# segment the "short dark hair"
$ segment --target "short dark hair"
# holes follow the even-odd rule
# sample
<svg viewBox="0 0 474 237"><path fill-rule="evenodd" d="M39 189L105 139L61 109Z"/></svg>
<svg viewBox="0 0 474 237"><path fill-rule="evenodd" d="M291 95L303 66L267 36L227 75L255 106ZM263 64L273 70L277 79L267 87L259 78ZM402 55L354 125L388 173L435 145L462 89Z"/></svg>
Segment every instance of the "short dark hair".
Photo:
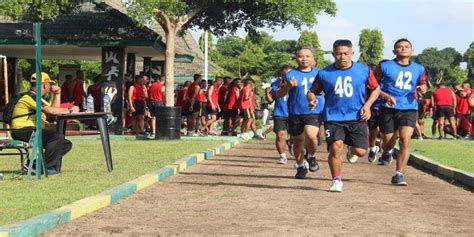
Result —
<svg viewBox="0 0 474 237"><path fill-rule="evenodd" d="M333 50L334 50L339 47L343 46L351 48L353 47L353 45L351 41L347 39L340 39L336 40L333 44Z"/></svg>
<svg viewBox="0 0 474 237"><path fill-rule="evenodd" d="M183 86L187 87L188 86L191 84L191 81L185 81Z"/></svg>
<svg viewBox="0 0 474 237"><path fill-rule="evenodd" d="M225 76L224 78L224 82L229 83L231 82L232 78L228 76Z"/></svg>
<svg viewBox="0 0 474 237"><path fill-rule="evenodd" d="M461 83L463 84L467 84L471 83L467 80L466 80Z"/></svg>
<svg viewBox="0 0 474 237"><path fill-rule="evenodd" d="M314 54L314 52L313 48L309 45L303 45L301 46L296 48L295 53L295 55L297 55L299 51L306 49L312 51L310 52Z"/></svg>
<svg viewBox="0 0 474 237"><path fill-rule="evenodd" d="M193 79L195 82L198 78L202 78L202 75L200 74L194 74Z"/></svg>
<svg viewBox="0 0 474 237"><path fill-rule="evenodd" d="M412 46L412 43L406 38L401 38L397 40L394 44L394 48L396 48L396 45L401 42L407 42L411 45L409 46Z"/></svg>
<svg viewBox="0 0 474 237"><path fill-rule="evenodd" d="M74 77L70 74L66 74L68 75L65 75L65 78L66 80L70 78L72 79Z"/></svg>

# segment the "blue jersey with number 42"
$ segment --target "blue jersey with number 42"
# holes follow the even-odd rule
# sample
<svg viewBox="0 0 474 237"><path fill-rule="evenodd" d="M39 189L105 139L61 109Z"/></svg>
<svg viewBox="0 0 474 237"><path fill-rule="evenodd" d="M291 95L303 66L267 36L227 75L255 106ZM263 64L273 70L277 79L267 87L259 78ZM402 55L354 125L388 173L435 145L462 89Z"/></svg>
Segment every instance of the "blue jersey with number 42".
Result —
<svg viewBox="0 0 474 237"><path fill-rule="evenodd" d="M314 81L315 78L318 73L319 69L315 68L308 72L301 71L297 68L290 70L286 75L287 81L289 84L293 77L297 82L297 86L290 89L288 97L288 108L289 114L294 116L303 115L320 114L324 106L324 97L320 96L317 97L319 101L318 105L312 110L310 110L308 101L306 95Z"/></svg>
<svg viewBox="0 0 474 237"><path fill-rule="evenodd" d="M326 97L326 101L323 113L323 121L355 121L360 120L360 112L366 100L367 90L367 85L370 75L372 74L368 66L358 63L353 62L352 67L345 69L339 69L333 64L325 68L319 72L317 79L322 86Z"/></svg>
<svg viewBox="0 0 474 237"><path fill-rule="evenodd" d="M381 90L395 98L396 102L394 106L389 107L400 110L418 110L418 103L415 96L416 92L416 88L425 77L425 69L419 64L412 62L407 65L400 65L394 60L389 61L385 61L380 63L378 70L380 70L381 76L380 82ZM382 106L388 107L388 105L384 104Z"/></svg>

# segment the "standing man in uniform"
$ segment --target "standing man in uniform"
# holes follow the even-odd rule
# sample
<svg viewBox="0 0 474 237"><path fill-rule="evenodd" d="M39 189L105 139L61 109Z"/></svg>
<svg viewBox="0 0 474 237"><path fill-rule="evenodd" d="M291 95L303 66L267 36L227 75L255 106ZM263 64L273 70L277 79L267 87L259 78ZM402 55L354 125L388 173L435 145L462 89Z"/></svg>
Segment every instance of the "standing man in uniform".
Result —
<svg viewBox="0 0 474 237"><path fill-rule="evenodd" d="M294 147L294 154L297 164L297 172L295 176L296 179L304 179L308 171L304 161L304 152L305 144L307 144L309 170L315 172L320 169L316 159L317 137L321 123L320 114L324 106L324 99L320 96L321 102L317 107L312 110L308 107L306 97L310 87L318 73L319 69L311 67L315 59L314 58L313 49L308 46L302 46L296 50L296 60L299 66L293 69L286 74L286 78L285 85L277 91L277 96L282 98L288 95L288 110L289 114L288 125L288 132L293 137ZM307 139L310 142L306 143Z"/></svg>
<svg viewBox="0 0 474 237"><path fill-rule="evenodd" d="M372 105L379 96L379 88L378 83L369 67L352 61L353 52L351 40L336 40L333 45L333 55L335 59L335 63L320 71L316 79L311 87L311 91L308 95L309 106L312 108L319 106L319 99L314 95L324 91L326 99L323 115L329 152L328 160L333 180L332 184L329 191L334 192L342 192L343 185L342 180L342 158L345 144L349 146L349 152L359 157L363 156L367 153L368 143L368 132L367 121L371 116L370 110Z"/></svg>
<svg viewBox="0 0 474 237"><path fill-rule="evenodd" d="M188 127L187 132L187 136L194 136L195 127L199 117L201 115L203 102L199 100L198 95L201 89L201 86L202 78L201 74L195 74L193 77L193 82L188 88L186 95L187 100L189 103L189 110L190 114L188 115L188 119L187 123Z"/></svg>
<svg viewBox="0 0 474 237"><path fill-rule="evenodd" d="M426 73L424 67L414 62L410 61L413 51L412 45L410 41L404 38L395 41L393 53L397 56L395 59L380 63L376 69L375 74L381 86L380 97L385 100L380 109L379 122L381 131L383 135L383 151L381 159L383 165L389 165L392 161L392 156L391 152L398 138L399 140L400 150L397 157L396 170L390 182L394 185L398 185L407 186L403 173L407 164L410 152L409 143L417 122L417 116L418 102L416 96L417 91L423 94L426 92Z"/></svg>

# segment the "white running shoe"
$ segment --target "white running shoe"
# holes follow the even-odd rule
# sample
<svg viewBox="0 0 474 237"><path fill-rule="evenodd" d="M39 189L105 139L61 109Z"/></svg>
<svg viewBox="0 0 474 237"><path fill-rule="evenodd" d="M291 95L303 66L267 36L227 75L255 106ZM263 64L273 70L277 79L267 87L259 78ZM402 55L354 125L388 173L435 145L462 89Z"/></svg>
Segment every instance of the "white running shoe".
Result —
<svg viewBox="0 0 474 237"><path fill-rule="evenodd" d="M347 159L349 163L356 163L358 161L359 157L353 154L352 155L351 148L352 147L348 146L347 147L346 159Z"/></svg>
<svg viewBox="0 0 474 237"><path fill-rule="evenodd" d="M279 163L282 164L286 165L288 161L286 157L280 157L279 159Z"/></svg>
<svg viewBox="0 0 474 237"><path fill-rule="evenodd" d="M309 164L305 158L304 161L303 160L306 169L310 168L309 167ZM296 162L294 166L295 168L296 170L298 168L298 164Z"/></svg>
<svg viewBox="0 0 474 237"><path fill-rule="evenodd" d="M343 182L339 179L334 179L332 182L332 184L330 188L329 189L330 192L342 192L343 188Z"/></svg>

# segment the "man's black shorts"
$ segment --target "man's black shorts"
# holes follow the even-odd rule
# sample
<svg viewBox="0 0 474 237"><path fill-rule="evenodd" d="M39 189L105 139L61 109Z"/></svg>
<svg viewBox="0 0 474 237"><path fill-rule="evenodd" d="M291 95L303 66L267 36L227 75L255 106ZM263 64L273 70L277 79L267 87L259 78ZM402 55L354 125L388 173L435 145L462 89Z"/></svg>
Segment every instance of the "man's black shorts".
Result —
<svg viewBox="0 0 474 237"><path fill-rule="evenodd" d="M318 114L315 114L311 115L291 116L288 119L288 133L292 136L297 136L303 133L306 125L320 127L321 125L320 115Z"/></svg>
<svg viewBox="0 0 474 237"><path fill-rule="evenodd" d="M454 111L453 107L449 106L440 106L436 107L436 119L440 118L441 117L449 118L454 116Z"/></svg>
<svg viewBox="0 0 474 237"><path fill-rule="evenodd" d="M242 119L243 118L245 120L251 119L255 119L255 115L253 111L249 108L245 109L241 109L240 111L240 115Z"/></svg>
<svg viewBox="0 0 474 237"><path fill-rule="evenodd" d="M277 133L280 131L284 131L288 130L288 117L274 117L274 125L273 130L276 134Z"/></svg>
<svg viewBox="0 0 474 237"><path fill-rule="evenodd" d="M349 121L345 122L325 122L324 125L325 130L326 140L328 144L328 148L334 141L341 140L346 144L350 146L367 149L369 144L368 141L368 127L366 122L358 121Z"/></svg>
<svg viewBox="0 0 474 237"><path fill-rule="evenodd" d="M236 118L238 114L239 111L237 110L227 110L225 113L225 115L227 119L232 118Z"/></svg>
<svg viewBox="0 0 474 237"><path fill-rule="evenodd" d="M206 106L205 108L206 116L209 115L216 115L219 113L215 110L211 110L213 109L209 106Z"/></svg>
<svg viewBox="0 0 474 237"><path fill-rule="evenodd" d="M369 130L374 130L378 128L379 126L379 120L378 122L379 116L379 109L371 109L371 115L370 119L366 122L368 122L368 126Z"/></svg>
<svg viewBox="0 0 474 237"><path fill-rule="evenodd" d="M134 100L133 103L135 111L135 112L132 113L132 117L133 116L145 115L146 105L145 101L141 100Z"/></svg>
<svg viewBox="0 0 474 237"><path fill-rule="evenodd" d="M381 107L379 113L379 120L378 120L380 127L380 131L385 134L395 132L399 127L404 126L415 128L418 118L418 114L416 110L401 110L383 107Z"/></svg>
<svg viewBox="0 0 474 237"><path fill-rule="evenodd" d="M150 101L147 103L151 116L155 117L156 115L157 117L157 107L162 106L165 104L161 101Z"/></svg>
<svg viewBox="0 0 474 237"><path fill-rule="evenodd" d="M196 101L193 105L193 107L191 113L199 113L199 115L202 115L203 113L203 109L202 102L200 102Z"/></svg>

